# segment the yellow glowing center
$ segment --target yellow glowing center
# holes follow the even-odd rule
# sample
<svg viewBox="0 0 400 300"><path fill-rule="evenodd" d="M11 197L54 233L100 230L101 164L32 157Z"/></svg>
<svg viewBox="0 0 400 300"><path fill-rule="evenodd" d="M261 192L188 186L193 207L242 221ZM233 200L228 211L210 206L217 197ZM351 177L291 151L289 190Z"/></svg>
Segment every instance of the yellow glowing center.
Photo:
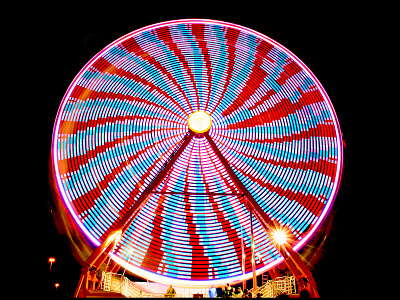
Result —
<svg viewBox="0 0 400 300"><path fill-rule="evenodd" d="M280 230L277 230L277 231L273 233L273 238L277 244L282 244L286 243L287 239L287 236L285 232Z"/></svg>
<svg viewBox="0 0 400 300"><path fill-rule="evenodd" d="M203 133L209 130L211 126L212 122L211 116L204 112L200 111L193 113L189 116L188 122L189 128L193 131L197 133Z"/></svg>

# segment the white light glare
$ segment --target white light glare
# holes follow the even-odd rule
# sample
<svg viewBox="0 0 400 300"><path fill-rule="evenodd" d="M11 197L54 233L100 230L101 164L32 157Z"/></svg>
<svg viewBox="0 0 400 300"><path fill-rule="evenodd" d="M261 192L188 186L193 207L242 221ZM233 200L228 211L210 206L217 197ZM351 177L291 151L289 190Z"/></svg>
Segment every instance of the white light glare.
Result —
<svg viewBox="0 0 400 300"><path fill-rule="evenodd" d="M193 131L197 133L203 133L210 129L212 122L211 116L206 113L201 111L197 111L189 116L188 122L189 128Z"/></svg>
<svg viewBox="0 0 400 300"><path fill-rule="evenodd" d="M286 243L287 241L287 236L286 232L285 232L281 230L278 230L273 233L273 238L276 243L281 245Z"/></svg>

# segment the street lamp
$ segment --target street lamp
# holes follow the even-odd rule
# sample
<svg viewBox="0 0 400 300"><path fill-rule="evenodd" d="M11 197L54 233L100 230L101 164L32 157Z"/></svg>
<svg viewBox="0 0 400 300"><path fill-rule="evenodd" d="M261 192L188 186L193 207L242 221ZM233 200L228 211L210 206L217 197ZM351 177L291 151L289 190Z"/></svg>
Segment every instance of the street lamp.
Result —
<svg viewBox="0 0 400 300"><path fill-rule="evenodd" d="M48 260L48 261L50 264L50 273L51 271L52 264L57 260L53 257L50 257Z"/></svg>
<svg viewBox="0 0 400 300"><path fill-rule="evenodd" d="M57 291L57 288L61 285L59 283L55 283L55 285L54 285Z"/></svg>
<svg viewBox="0 0 400 300"><path fill-rule="evenodd" d="M287 233L283 230L281 229L279 229L274 232L273 232L272 236L276 244L282 245L286 243L288 239Z"/></svg>

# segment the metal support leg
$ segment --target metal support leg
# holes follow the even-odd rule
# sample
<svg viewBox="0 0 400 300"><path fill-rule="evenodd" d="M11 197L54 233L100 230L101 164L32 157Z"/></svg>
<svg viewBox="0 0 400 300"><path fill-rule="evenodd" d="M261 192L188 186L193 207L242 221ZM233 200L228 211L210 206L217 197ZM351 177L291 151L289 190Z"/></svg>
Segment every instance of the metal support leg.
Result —
<svg viewBox="0 0 400 300"><path fill-rule="evenodd" d="M269 273L271 278L273 279L280 276L277 272L276 269L277 268L272 268L268 270L268 274Z"/></svg>
<svg viewBox="0 0 400 300"><path fill-rule="evenodd" d="M255 297L257 293L258 286L257 283L257 279L255 263L255 249L254 238L253 227L253 223L252 219L253 219L252 213L252 209L251 208L249 209L250 215L251 234L251 261L252 265L253 281L253 297Z"/></svg>
<svg viewBox="0 0 400 300"><path fill-rule="evenodd" d="M81 271L81 274L80 279L78 283L78 285L74 294L74 298L77 298L80 294L81 289L83 284L84 284L84 290L83 294L85 294L86 289L87 291L88 281L87 275L88 271L88 266L84 266Z"/></svg>
<svg viewBox="0 0 400 300"><path fill-rule="evenodd" d="M294 251L290 245L285 246L285 247L296 267L300 270L304 277L306 277L310 286L310 296L313 297L319 298L319 294L317 290L316 283L313 277L311 272L307 266L302 260L297 252Z"/></svg>

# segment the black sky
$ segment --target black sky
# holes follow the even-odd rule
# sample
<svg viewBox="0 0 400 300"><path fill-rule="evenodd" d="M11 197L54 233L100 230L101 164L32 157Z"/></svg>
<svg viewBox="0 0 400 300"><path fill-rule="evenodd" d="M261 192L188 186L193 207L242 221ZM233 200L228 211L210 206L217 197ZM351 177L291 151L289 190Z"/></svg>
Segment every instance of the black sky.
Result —
<svg viewBox="0 0 400 300"><path fill-rule="evenodd" d="M53 283L60 282L58 294L71 298L79 278L80 267L71 254L67 237L59 235L48 208L52 201L48 180L47 164L49 159L53 124L63 96L74 77L93 55L111 42L127 33L144 26L163 21L187 18L205 18L231 22L251 28L272 38L290 50L308 66L325 88L336 110L346 144L342 186L334 206L336 213L333 223L333 229L324 247L324 254L314 272L321 296L357 294L363 279L349 274L362 273L366 270L363 244L368 235L363 229L366 225L363 205L374 195L365 191L367 169L364 159L367 155L362 149L365 127L362 117L369 100L365 96L365 82L359 78L365 72L362 61L370 49L366 48L365 31L366 16L359 17L360 11L354 8L333 7L293 7L288 4L273 8L266 5L263 8L244 1L234 7L222 9L199 3L187 9L168 3L161 7L151 2L137 6L125 6L118 2L108 4L108 9L95 9L88 7L60 5L55 8L31 6L21 19L23 29L16 30L13 41L9 47L17 49L18 60L16 77L21 82L15 90L17 109L22 110L23 128L24 132L16 175L18 179L16 210L24 225L19 233L18 245L21 268L30 279L27 288L35 294L54 296ZM53 255L57 260L50 273L46 259ZM341 283L338 290L338 279Z"/></svg>

